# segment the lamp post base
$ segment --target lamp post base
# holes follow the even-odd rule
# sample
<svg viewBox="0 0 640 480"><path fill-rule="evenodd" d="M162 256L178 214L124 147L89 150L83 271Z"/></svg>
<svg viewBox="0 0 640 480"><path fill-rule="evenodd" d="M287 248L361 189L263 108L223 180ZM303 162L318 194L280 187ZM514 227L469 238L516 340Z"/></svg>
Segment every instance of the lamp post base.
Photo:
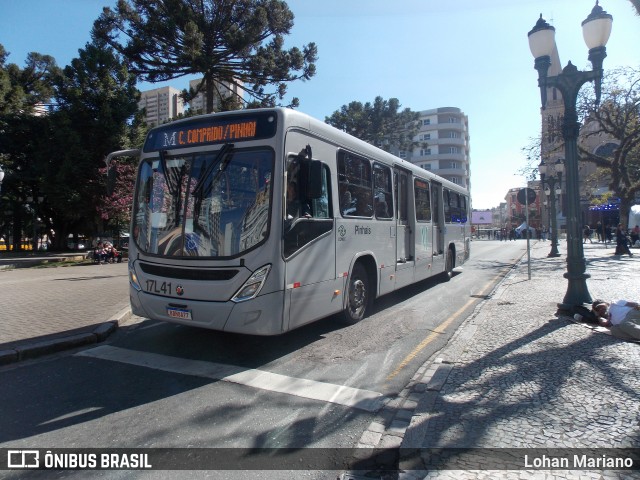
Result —
<svg viewBox="0 0 640 480"><path fill-rule="evenodd" d="M571 273L567 272L563 275L568 281L568 288L562 303L558 305L559 308L566 310L566 308L561 308L561 305L566 306L573 306L587 304L593 302L586 283L586 280L591 276L586 273Z"/></svg>
<svg viewBox="0 0 640 480"><path fill-rule="evenodd" d="M551 249L547 257L557 257L561 256L558 249L558 241L556 237L554 237L553 239L552 237Z"/></svg>

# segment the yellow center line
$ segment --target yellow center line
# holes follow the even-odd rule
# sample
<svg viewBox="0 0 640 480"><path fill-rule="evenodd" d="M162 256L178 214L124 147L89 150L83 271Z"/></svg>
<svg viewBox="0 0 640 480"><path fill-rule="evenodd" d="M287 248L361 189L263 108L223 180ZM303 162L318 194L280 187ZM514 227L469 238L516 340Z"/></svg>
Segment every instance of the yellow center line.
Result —
<svg viewBox="0 0 640 480"><path fill-rule="evenodd" d="M429 344L439 335L443 333L449 325L471 305L478 299L472 298L463 306L445 321L442 323L417 345L411 353L404 358L404 359L394 371L387 376L386 380L391 380ZM485 296L484 290L477 296Z"/></svg>

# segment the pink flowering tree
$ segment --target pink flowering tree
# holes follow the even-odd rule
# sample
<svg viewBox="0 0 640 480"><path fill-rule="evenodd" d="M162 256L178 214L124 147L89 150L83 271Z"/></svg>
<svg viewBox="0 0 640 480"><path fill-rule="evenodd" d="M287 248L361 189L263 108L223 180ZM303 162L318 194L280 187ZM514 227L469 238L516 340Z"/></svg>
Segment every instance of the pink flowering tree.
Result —
<svg viewBox="0 0 640 480"><path fill-rule="evenodd" d="M136 167L133 159L124 160L120 159L111 163L106 181L107 187L107 191L104 195L100 197L97 206L97 210L105 226L118 232L129 225L131 217L131 212L135 182ZM107 169L105 167L100 169L101 174L107 176Z"/></svg>

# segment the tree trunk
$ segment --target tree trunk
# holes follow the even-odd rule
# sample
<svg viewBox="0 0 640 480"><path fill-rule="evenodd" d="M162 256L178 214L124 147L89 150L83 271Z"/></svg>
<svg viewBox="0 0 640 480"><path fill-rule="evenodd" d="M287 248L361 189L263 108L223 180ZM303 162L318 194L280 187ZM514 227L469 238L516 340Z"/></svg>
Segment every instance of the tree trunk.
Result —
<svg viewBox="0 0 640 480"><path fill-rule="evenodd" d="M21 206L17 204L14 204L13 222L12 239L12 244L11 251L21 251L22 229L22 215Z"/></svg>
<svg viewBox="0 0 640 480"><path fill-rule="evenodd" d="M205 78L206 113L213 113L213 108L214 104L213 100L214 96L214 84L213 80L210 75Z"/></svg>

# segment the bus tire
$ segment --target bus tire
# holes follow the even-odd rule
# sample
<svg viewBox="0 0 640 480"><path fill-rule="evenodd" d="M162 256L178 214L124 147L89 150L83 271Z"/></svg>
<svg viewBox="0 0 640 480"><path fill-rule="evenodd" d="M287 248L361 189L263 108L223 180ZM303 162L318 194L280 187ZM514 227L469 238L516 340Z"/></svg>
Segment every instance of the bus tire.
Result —
<svg viewBox="0 0 640 480"><path fill-rule="evenodd" d="M445 278L448 282L453 276L453 270L455 266L454 253L452 248L448 248L447 254L445 262Z"/></svg>
<svg viewBox="0 0 640 480"><path fill-rule="evenodd" d="M367 308L370 303L371 299L370 281L365 268L361 263L356 263L350 275L346 293L346 307L343 313L343 322L350 325L357 323L364 318Z"/></svg>

